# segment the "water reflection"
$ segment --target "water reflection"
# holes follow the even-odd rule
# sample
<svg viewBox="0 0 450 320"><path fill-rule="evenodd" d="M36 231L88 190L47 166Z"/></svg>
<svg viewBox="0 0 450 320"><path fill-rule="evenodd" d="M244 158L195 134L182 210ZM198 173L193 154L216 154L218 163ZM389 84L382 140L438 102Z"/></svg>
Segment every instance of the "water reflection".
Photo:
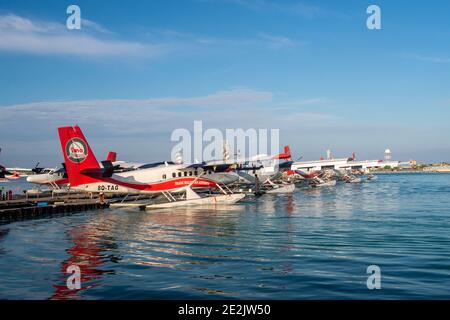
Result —
<svg viewBox="0 0 450 320"><path fill-rule="evenodd" d="M120 261L120 257L113 254L118 248L113 235L113 230L109 227L113 225L110 219L106 220L102 215L98 215L95 219L90 220L84 224L71 229L66 232L67 236L75 245L65 251L70 255L69 258L63 261L60 266L61 277L57 284L53 285L55 292L50 298L55 300L80 299L83 292L99 285L101 278L104 274L114 274L114 270L108 270L100 268L106 263L111 262L116 263ZM67 268L73 265L79 266L81 273L81 289L75 290L68 289L66 282L70 274L67 274Z"/></svg>
<svg viewBox="0 0 450 320"><path fill-rule="evenodd" d="M124 229L118 232L127 235L124 244L132 262L139 265L154 267L181 268L185 265L214 263L214 259L224 258L218 252L220 247L232 243L235 235L238 216L244 212L245 208L241 206L229 206L203 209L199 208L180 208L169 210L162 210L139 213L132 213L124 216L125 222L119 225ZM202 243L207 246L209 250L202 250Z"/></svg>
<svg viewBox="0 0 450 320"><path fill-rule="evenodd" d="M444 273L449 241L448 202L449 180L428 180L387 176L373 183L351 184L338 184L335 188L301 189L292 194L266 195L257 198L250 196L241 203L226 207L181 208L143 212L112 209L77 214L51 219L19 222L0 229L0 270L5 284L1 289L12 297L34 298L37 290L52 299L143 298L158 298L162 299L223 297L255 299L278 298L372 298L365 288L365 266L376 262L386 268L384 297L412 297L425 284L435 297L448 297L448 290L442 286L448 273ZM67 266L77 264L82 272L82 289L73 291L66 288ZM427 273L408 273L404 266L410 271L427 269ZM21 265L11 273L10 266ZM444 198L441 190L447 190Z"/></svg>
<svg viewBox="0 0 450 320"><path fill-rule="evenodd" d="M7 236L9 234L10 230L9 228L3 228L1 229L0 230L0 245L2 245L1 244ZM0 250L0 254L2 254L6 252L6 250L3 246L0 246Z"/></svg>

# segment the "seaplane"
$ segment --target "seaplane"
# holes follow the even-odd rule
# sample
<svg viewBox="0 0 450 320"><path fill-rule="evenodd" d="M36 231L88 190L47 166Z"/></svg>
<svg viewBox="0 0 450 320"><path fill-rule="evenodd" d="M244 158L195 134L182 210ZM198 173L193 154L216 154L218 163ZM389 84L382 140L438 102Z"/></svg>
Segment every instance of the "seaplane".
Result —
<svg viewBox="0 0 450 320"><path fill-rule="evenodd" d="M114 204L114 206L137 207L148 209L161 208L169 208L181 206L233 204L244 198L246 194L234 193L226 187L226 182L235 181L239 178L229 173L221 172L216 173L213 166L202 164L172 164L166 163L146 168L120 172L114 172L114 166L111 160L102 161L101 167L79 126L57 128L65 165L67 171L70 188L80 191L92 193L101 193L131 195L161 195L167 200L162 203L128 203L122 202ZM209 195L201 196L195 190L210 190ZM211 192L219 189L219 194Z"/></svg>
<svg viewBox="0 0 450 320"><path fill-rule="evenodd" d="M285 171L290 169L292 163L291 158L291 154L289 146L284 146L284 152L279 154L273 155L261 154L246 158L237 157L233 159L229 159L229 146L225 143L224 145L223 160L214 160L206 162L206 164L211 165L220 166L229 172L232 171L236 172L239 177L238 183L242 186L254 186L255 193L283 193L292 193L295 189L295 185L291 183L286 183L281 180ZM285 160L284 162L280 162L280 160Z"/></svg>
<svg viewBox="0 0 450 320"><path fill-rule="evenodd" d="M0 165L0 182L7 182L11 180L15 180L21 178L22 176L20 173L13 169L7 168L3 167L5 166ZM0 149L0 154L1 152L1 147Z"/></svg>
<svg viewBox="0 0 450 320"><path fill-rule="evenodd" d="M22 177L19 173L15 171L11 172L9 170L2 166L0 166L0 182L5 182L18 179Z"/></svg>
<svg viewBox="0 0 450 320"><path fill-rule="evenodd" d="M68 180L66 171L64 167L60 168L56 168L50 169L48 168L44 169L39 173L27 176L26 180L30 183L41 185L49 185L54 189L58 189L64 187L68 185Z"/></svg>
<svg viewBox="0 0 450 320"><path fill-rule="evenodd" d="M26 177L27 182L39 185L43 185L52 186L53 190L57 190L69 187L69 182L67 173L64 162L61 168L38 168L39 163L32 169L35 174L30 175ZM119 163L115 164L116 162L117 152L110 151L107 156L106 160L112 162L115 168L119 168L120 164Z"/></svg>
<svg viewBox="0 0 450 320"><path fill-rule="evenodd" d="M0 182L6 182L9 180L5 178L7 173L6 168L0 165Z"/></svg>
<svg viewBox="0 0 450 320"><path fill-rule="evenodd" d="M298 169L294 170L289 170L287 173L290 179L296 181L297 184L304 182L309 186L314 187L319 187L334 186L336 185L336 181L334 172L327 170L314 171L308 172Z"/></svg>
<svg viewBox="0 0 450 320"><path fill-rule="evenodd" d="M377 176L374 175L369 172L371 171L359 169L347 169L345 170L335 170L337 174L338 179L347 183L353 183L368 182L373 181L377 179Z"/></svg>

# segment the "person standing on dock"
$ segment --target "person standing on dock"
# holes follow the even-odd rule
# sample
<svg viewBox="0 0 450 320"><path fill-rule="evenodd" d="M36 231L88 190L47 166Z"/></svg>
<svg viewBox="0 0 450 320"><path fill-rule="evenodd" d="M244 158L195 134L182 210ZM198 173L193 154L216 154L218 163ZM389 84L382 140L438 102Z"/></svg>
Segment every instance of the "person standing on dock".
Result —
<svg viewBox="0 0 450 320"><path fill-rule="evenodd" d="M102 203L102 206L105 202L105 197L103 192L102 191L99 195L99 201L101 205Z"/></svg>

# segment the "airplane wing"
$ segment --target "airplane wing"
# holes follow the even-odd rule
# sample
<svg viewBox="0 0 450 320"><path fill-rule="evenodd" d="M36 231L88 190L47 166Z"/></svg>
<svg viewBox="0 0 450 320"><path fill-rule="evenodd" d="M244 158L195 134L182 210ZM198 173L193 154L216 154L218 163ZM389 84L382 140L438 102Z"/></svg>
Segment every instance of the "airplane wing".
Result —
<svg viewBox="0 0 450 320"><path fill-rule="evenodd" d="M20 175L24 175L24 176L28 175L33 174L33 169L29 168L6 168L6 171L11 172L16 172L20 174Z"/></svg>
<svg viewBox="0 0 450 320"><path fill-rule="evenodd" d="M231 166L231 164L222 164L216 163L218 164L212 164L207 162L202 163L185 165L185 166L177 169L180 171L187 171L200 168L206 171L211 170L209 171L220 172L225 172L230 170Z"/></svg>
<svg viewBox="0 0 450 320"><path fill-rule="evenodd" d="M206 164L209 165L235 165L248 166L255 167L255 163L259 166L261 162L265 161L278 160L291 160L291 154L289 146L284 146L284 152L279 154L273 155L268 155L264 154L258 155L252 157L218 160L207 161Z"/></svg>

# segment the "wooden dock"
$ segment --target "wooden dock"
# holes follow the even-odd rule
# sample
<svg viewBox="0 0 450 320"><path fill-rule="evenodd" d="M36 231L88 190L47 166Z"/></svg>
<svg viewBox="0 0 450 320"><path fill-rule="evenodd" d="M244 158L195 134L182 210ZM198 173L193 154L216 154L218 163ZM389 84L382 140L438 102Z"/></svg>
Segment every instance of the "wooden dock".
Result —
<svg viewBox="0 0 450 320"><path fill-rule="evenodd" d="M53 216L60 216L82 211L102 209L108 207L108 203L101 203L99 198L91 198L86 195L80 195L76 197L72 196L52 197L33 199L16 199L8 201L0 201L0 223L3 224L21 220L39 218Z"/></svg>

